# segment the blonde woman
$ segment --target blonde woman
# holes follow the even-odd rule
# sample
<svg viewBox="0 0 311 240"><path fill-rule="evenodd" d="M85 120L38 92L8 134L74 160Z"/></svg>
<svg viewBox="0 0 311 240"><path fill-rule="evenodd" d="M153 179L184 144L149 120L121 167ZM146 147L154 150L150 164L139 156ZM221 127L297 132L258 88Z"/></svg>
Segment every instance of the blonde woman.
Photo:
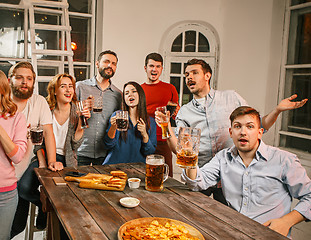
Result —
<svg viewBox="0 0 311 240"><path fill-rule="evenodd" d="M26 120L23 114L17 112L17 107L10 98L11 91L8 80L3 72L0 69L0 219L2 219L0 227L0 239L7 240L5 239L10 239L10 232L18 201L17 188L17 179L15 173L15 169L12 163L18 163L22 160L27 148L27 141L26 134L27 136Z"/></svg>

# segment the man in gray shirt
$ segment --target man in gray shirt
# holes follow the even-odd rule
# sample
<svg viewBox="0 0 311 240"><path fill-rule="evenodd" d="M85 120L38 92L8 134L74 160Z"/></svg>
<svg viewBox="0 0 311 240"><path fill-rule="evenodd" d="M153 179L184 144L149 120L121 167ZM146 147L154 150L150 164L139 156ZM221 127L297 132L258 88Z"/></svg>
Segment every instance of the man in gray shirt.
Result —
<svg viewBox="0 0 311 240"><path fill-rule="evenodd" d="M116 53L107 49L106 51L100 53L96 62L97 74L93 78L78 82L77 83L77 88L76 92L78 100L84 100L92 96L94 97L94 102L101 98L103 102L103 107L102 112L93 112L91 117L88 121L89 128L85 129L83 141L78 151L78 166L92 164L97 165L101 165L105 158L107 151L104 147L104 143L103 139L105 134L109 119L112 113L117 110L120 109L122 97L121 91L117 87L112 84L111 79L116 71L118 59Z"/></svg>

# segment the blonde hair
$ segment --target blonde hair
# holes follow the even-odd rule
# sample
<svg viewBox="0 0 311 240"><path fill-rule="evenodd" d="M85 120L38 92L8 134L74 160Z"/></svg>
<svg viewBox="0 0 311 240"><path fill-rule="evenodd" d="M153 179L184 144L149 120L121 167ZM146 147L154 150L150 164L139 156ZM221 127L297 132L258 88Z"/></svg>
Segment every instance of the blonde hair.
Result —
<svg viewBox="0 0 311 240"><path fill-rule="evenodd" d="M11 98L11 89L7 78L3 71L0 70L0 99L1 109L2 107L0 114L1 115L6 119L7 119L7 114L11 115L9 116L14 116L17 110L17 106L13 101Z"/></svg>
<svg viewBox="0 0 311 240"><path fill-rule="evenodd" d="M46 98L47 101L51 110L54 110L57 104L56 96L55 95L56 91L59 87L62 79L66 77L70 79L73 85L74 90L74 94L72 100L73 103L76 103L77 99L75 89L75 78L70 75L66 73L62 74L59 74L53 77L53 78L49 83L47 89L48 95Z"/></svg>

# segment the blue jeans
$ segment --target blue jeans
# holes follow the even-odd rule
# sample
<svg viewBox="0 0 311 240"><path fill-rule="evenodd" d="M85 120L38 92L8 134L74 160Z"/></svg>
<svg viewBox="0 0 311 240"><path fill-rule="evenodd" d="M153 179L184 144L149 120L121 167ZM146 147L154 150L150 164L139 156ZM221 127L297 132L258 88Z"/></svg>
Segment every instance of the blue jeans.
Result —
<svg viewBox="0 0 311 240"><path fill-rule="evenodd" d="M18 201L17 189L14 189L14 190L6 192L0 192L0 217L1 221L0 228L0 240L9 240L10 238L10 232L14 217L15 212L17 207Z"/></svg>
<svg viewBox="0 0 311 240"><path fill-rule="evenodd" d="M34 168L38 168L39 166L38 160L34 157L18 183L18 193L19 197L18 206L15 215L11 231L11 238L12 238L24 230L26 226L27 222L28 215L29 209L29 202L33 203L41 209L42 205L40 199L40 193L38 189L40 183L34 171ZM65 161L65 157L57 154L56 157L56 161L61 162L66 166Z"/></svg>

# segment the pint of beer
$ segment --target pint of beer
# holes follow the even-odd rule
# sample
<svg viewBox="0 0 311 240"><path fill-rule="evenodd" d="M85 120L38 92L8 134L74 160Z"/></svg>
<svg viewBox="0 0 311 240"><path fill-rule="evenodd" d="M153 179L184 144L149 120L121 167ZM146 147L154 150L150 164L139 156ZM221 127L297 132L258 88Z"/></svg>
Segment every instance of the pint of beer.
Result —
<svg viewBox="0 0 311 240"><path fill-rule="evenodd" d="M169 170L168 166L165 162L164 157L160 155L148 155L146 159L146 169L145 186L146 190L154 192L162 191L163 189L163 183L168 177L168 170Z"/></svg>
<svg viewBox="0 0 311 240"><path fill-rule="evenodd" d="M162 135L162 139L166 139L170 137L171 136L169 132L168 125L169 120L170 120L168 116L167 115L167 111L166 106L162 106L164 107L157 107L156 110L160 112L161 114L162 112L161 117L161 123Z"/></svg>
<svg viewBox="0 0 311 240"><path fill-rule="evenodd" d="M191 128L186 128L182 127L179 129L178 140L176 150L177 154L177 158L176 163L179 167L184 168L194 168L196 167L198 163L198 159L199 147L200 141L201 129Z"/></svg>

